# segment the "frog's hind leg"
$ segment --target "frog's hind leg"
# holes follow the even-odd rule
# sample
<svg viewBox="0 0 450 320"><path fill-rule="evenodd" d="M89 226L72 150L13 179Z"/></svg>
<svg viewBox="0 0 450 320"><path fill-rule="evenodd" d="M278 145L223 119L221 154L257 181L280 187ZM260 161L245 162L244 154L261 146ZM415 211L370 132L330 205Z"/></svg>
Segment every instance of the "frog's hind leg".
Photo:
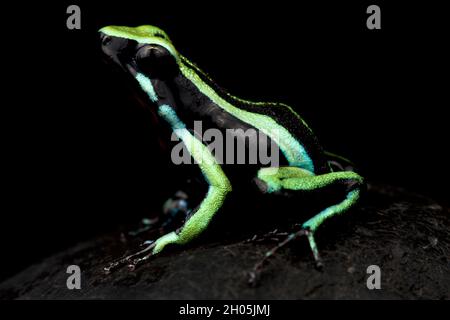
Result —
<svg viewBox="0 0 450 320"><path fill-rule="evenodd" d="M301 225L302 230L306 230L306 235L308 239L312 252L317 263L320 265L321 261L319 253L314 237L315 232L321 224L329 218L336 215L343 213L355 205L358 200L360 196L360 189L356 187L357 183L351 183L355 180L350 180L350 188L355 188L348 191L346 197L343 201L338 204L329 207L323 210L319 213Z"/></svg>
<svg viewBox="0 0 450 320"><path fill-rule="evenodd" d="M258 271L266 259L274 254L277 250L293 240L303 235L307 237L310 246L316 262L319 267L321 263L319 252L314 237L315 232L322 223L331 217L345 212L354 205L355 205L360 195L360 188L363 183L363 178L356 173L351 171L333 172L321 175L315 175L303 169L292 167L283 167L279 168L266 168L259 170L258 175L259 185L265 185L266 192L271 193L275 193L284 190L304 191L305 192L320 189L332 185L342 185L347 196L339 203L328 207L301 225L301 230L291 234L282 242L274 248L266 253L264 259L255 266L254 271Z"/></svg>

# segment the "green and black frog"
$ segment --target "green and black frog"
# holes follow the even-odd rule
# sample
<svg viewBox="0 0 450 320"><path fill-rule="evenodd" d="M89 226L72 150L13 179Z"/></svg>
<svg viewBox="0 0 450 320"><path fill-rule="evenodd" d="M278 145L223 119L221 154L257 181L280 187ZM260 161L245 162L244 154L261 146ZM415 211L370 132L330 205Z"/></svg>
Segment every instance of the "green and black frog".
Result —
<svg viewBox="0 0 450 320"><path fill-rule="evenodd" d="M151 243L145 250L146 255L138 261L144 260L161 252L170 244L181 245L187 244L207 229L219 210L234 192L245 193L247 187L252 189L256 185L262 197L272 194L306 195L312 191L319 191L330 186L338 188L344 196L334 204L326 207L299 226L298 231L288 235L286 240L265 255L269 257L282 245L302 235L306 236L316 262L320 265L320 257L314 236L316 231L327 219L345 212L357 203L363 184L363 177L352 171L338 170L330 164L330 154L324 151L311 129L291 107L281 103L251 102L234 96L217 86L211 78L185 57L178 52L165 32L156 26L144 25L137 27L115 26L104 27L100 31L103 52L122 69L131 76L148 98L149 105L170 130L181 140L191 157L195 160L193 165L198 166L208 186L207 191L199 205L190 211L181 227L176 230L168 232ZM279 150L281 158L277 166L269 165L251 166L247 174L227 174L227 165L219 162L205 141L196 136L193 131L194 121L201 121L205 128L213 128L221 131L239 128L243 132L248 129L253 129L269 139L269 145L275 144ZM126 261L131 261L129 256Z"/></svg>

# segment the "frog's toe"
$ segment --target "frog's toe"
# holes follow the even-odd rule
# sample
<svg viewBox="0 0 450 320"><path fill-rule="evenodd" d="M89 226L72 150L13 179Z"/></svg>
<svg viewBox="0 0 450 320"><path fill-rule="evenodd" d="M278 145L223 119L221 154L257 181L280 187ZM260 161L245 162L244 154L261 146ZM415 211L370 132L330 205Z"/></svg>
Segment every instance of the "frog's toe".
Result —
<svg viewBox="0 0 450 320"><path fill-rule="evenodd" d="M179 235L174 231L173 231L161 237L156 240L155 245L153 249L152 254L157 254L161 252L166 246L170 244L174 244L178 243L179 239Z"/></svg>
<svg viewBox="0 0 450 320"><path fill-rule="evenodd" d="M153 255L153 250L156 245L155 241L147 241L143 243L145 247L137 252L118 259L110 263L108 266L104 267L104 272L109 273L122 267L126 265L131 269L133 269L139 264L144 261L148 260L149 256Z"/></svg>
<svg viewBox="0 0 450 320"><path fill-rule="evenodd" d="M289 243L298 238L306 235L314 257L315 265L318 270L322 270L323 264L318 251L314 238L313 231L311 231L309 227L302 226L300 230L291 234L287 235L284 240L280 242L274 247L271 250L267 251L262 259L254 265L253 270L249 274L249 284L254 285L258 279L261 272L266 261L276 253L280 249L284 247Z"/></svg>

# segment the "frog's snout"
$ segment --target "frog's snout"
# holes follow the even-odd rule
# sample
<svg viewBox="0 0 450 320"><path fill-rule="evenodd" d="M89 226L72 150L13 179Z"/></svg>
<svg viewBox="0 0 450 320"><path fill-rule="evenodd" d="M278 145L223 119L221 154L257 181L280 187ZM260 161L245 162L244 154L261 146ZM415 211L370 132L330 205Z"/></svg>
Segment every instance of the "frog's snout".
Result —
<svg viewBox="0 0 450 320"><path fill-rule="evenodd" d="M101 50L102 48L103 53L117 64L122 66L122 61L118 58L122 58L129 49L129 40L125 39L108 35L100 31Z"/></svg>
<svg viewBox="0 0 450 320"><path fill-rule="evenodd" d="M106 54L110 54L111 53L111 49L108 47L110 47L113 40L113 37L107 35L102 32L100 32L100 38L102 51Z"/></svg>
<svg viewBox="0 0 450 320"><path fill-rule="evenodd" d="M100 39L102 44L102 48L103 47L107 45L111 42L112 39L113 38L109 36L102 32L98 33L100 34Z"/></svg>

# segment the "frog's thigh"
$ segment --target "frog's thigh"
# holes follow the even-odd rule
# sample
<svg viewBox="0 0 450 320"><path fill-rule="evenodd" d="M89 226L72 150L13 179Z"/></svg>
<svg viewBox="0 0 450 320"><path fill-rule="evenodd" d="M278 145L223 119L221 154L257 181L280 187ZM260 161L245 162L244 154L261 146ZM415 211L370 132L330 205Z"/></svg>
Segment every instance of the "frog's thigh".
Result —
<svg viewBox="0 0 450 320"><path fill-rule="evenodd" d="M351 171L334 172L321 175L315 175L309 172L299 168L287 167L283 167L276 170L269 168L261 169L257 177L266 183L268 192L275 192L283 189L292 190L307 191L316 190L334 184L341 182L350 182L347 187L344 183L343 187L348 188L348 193L343 201L335 205L328 207L303 224L304 227L314 231L328 218L336 214L342 213L355 204L359 197L359 187L363 182L363 178L356 173Z"/></svg>
<svg viewBox="0 0 450 320"><path fill-rule="evenodd" d="M262 181L266 183L267 187L266 191L270 193L274 192L279 191L285 188L284 185L288 179L292 180L299 179L315 175L313 173L307 170L296 167L271 167L267 168L263 168L258 171L257 178Z"/></svg>

